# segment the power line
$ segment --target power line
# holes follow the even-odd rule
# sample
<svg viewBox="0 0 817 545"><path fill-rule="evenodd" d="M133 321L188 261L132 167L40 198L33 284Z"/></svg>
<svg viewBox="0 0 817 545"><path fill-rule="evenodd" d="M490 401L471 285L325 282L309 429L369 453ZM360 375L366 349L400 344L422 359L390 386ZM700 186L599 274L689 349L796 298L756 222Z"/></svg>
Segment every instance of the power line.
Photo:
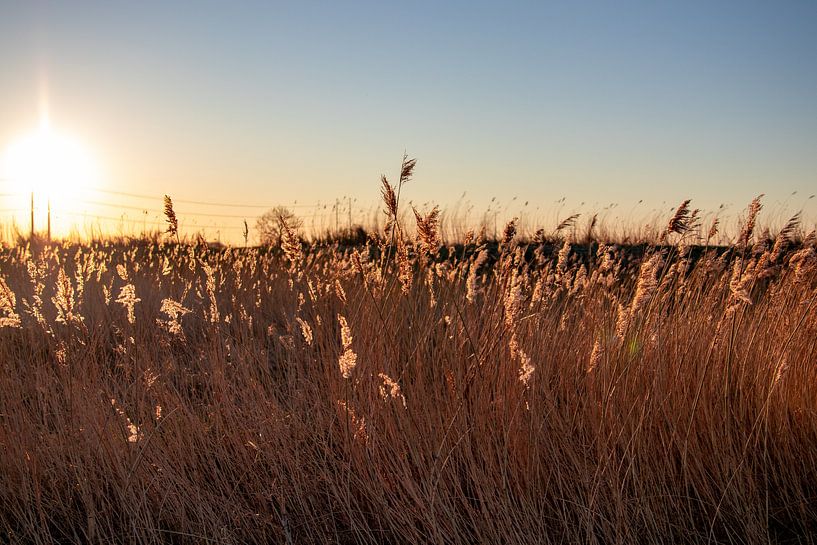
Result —
<svg viewBox="0 0 817 545"><path fill-rule="evenodd" d="M171 197L174 203L210 206L216 206L240 208L271 208L273 207L265 204L228 203L182 199L176 199ZM155 195L147 195L99 188L92 191L135 198L154 200L163 198ZM302 204L295 203L284 205L288 207L319 207L320 203L312 204Z"/></svg>
<svg viewBox="0 0 817 545"><path fill-rule="evenodd" d="M248 216L243 215L214 214L178 211L177 214L183 220L187 217L214 217L238 219L246 220ZM97 201L80 201L81 204L86 204L94 206L103 206L115 209L119 208L138 211L143 213L151 211L150 209L115 203L109 203ZM54 216L63 215L84 216L108 219L114 219L118 221L120 218L109 216L90 214L83 212L71 212L62 211L54 213ZM8 209L0 209L0 213L20 213L25 212L28 210L17 208L10 208ZM323 215L316 213L297 216L302 219L321 217ZM154 210L154 217L160 215L161 211ZM133 221L145 221L140 218L133 218Z"/></svg>
<svg viewBox="0 0 817 545"><path fill-rule="evenodd" d="M246 219L253 216L234 214L204 213L206 212L193 212L182 210L177 210L176 212L178 216L209 217L240 219ZM98 206L104 206L112 208L122 208L144 212L152 210L148 208L116 203L111 203L99 201L84 200L80 203ZM309 214L305 215L300 215L299 218L310 218L318 216L320 214ZM160 214L163 212L159 211L156 213Z"/></svg>
<svg viewBox="0 0 817 545"><path fill-rule="evenodd" d="M80 201L84 204L87 204L101 206L105 206L115 208L121 208L141 211L143 212L147 212L151 209L144 207L139 207L116 203L110 203L95 201Z"/></svg>
<svg viewBox="0 0 817 545"><path fill-rule="evenodd" d="M57 213L55 212L53 217L57 218L64 216L81 217L89 220L100 219L121 222L127 221L135 223L140 222L152 225L163 225L163 222L153 221L145 221L139 218L131 218L124 215L119 217L100 215L90 215L85 213L73 212L61 212Z"/></svg>
<svg viewBox="0 0 817 545"><path fill-rule="evenodd" d="M79 217L91 220L96 220L100 219L108 221L136 223L142 223L146 225L159 226L165 225L165 222L157 221L148 221L135 217L128 217L124 215L119 217L100 215L92 215L76 212L61 212L54 214L54 217L66 216ZM183 224L182 227L187 228L191 228L195 227L213 229L243 229L243 226L233 225L189 225Z"/></svg>
<svg viewBox="0 0 817 545"><path fill-rule="evenodd" d="M160 226L165 224L165 222L152 220L148 221L142 218L134 217L130 217L125 214L117 217L104 215L90 214L83 212L79 212L59 211L52 214L54 218L60 218L63 216L68 216L87 219L85 220L100 220L135 223L142 223L147 225ZM20 209L9 209L5 210L0 210L0 213L5 212L12 212L19 213L28 211Z"/></svg>
<svg viewBox="0 0 817 545"><path fill-rule="evenodd" d="M261 204L235 203L228 203L183 199L173 199L174 204L185 204L237 208L264 209L274 208L277 205ZM141 194L100 188L89 189L95 192L132 198L150 200L154 201L161 200L163 196ZM311 204L294 203L282 205L291 208L318 208L327 204L315 203ZM13 197L22 196L22 194L8 193L0 193L0 197ZM244 217L236 215L228 217ZM5 178L0 178L1 181ZM132 208L137 209L137 207Z"/></svg>
<svg viewBox="0 0 817 545"><path fill-rule="evenodd" d="M202 213L194 213L182 211L176 211L177 216L186 216L184 215L190 216L213 217L225 218L242 219L246 219L247 215L236 215L224 214Z"/></svg>
<svg viewBox="0 0 817 545"><path fill-rule="evenodd" d="M221 214L209 213L191 212L176 210L177 215L184 216L216 217L240 219L245 219L248 215L241 215ZM149 208L135 206L116 203L111 203L86 200L81 203L99 206L104 206L114 208L121 208L140 211L142 212L149 211Z"/></svg>

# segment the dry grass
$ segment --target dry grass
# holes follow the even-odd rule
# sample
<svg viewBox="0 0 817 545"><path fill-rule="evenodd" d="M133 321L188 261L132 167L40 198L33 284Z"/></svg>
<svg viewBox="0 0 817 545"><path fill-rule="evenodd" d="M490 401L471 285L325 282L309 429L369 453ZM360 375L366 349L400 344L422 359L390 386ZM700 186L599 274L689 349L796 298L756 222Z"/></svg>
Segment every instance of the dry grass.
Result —
<svg viewBox="0 0 817 545"><path fill-rule="evenodd" d="M737 247L714 249L690 246L686 237L696 218L684 203L663 234L668 245L635 250L604 244L519 247L509 224L499 254L477 245L437 249L437 213L419 214L420 246L408 238L398 216L399 191L415 164L405 162L397 192L383 179L390 233L357 250L302 247L290 236L282 253L255 249L212 250L173 243L61 245L7 249L0 260L0 541L18 543L203 543L753 543L817 542L817 360L817 258L812 237L803 245L759 243L751 232L760 206L754 203Z"/></svg>

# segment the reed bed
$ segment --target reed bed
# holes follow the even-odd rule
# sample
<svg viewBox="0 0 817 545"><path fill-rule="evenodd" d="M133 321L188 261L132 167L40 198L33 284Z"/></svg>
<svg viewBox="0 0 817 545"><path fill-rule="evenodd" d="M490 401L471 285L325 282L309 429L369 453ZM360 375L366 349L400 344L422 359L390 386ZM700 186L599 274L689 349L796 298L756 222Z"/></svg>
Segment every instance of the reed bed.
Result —
<svg viewBox="0 0 817 545"><path fill-rule="evenodd" d="M512 221L496 246L469 234L456 248L440 245L437 210L415 211L416 227L400 222L400 189L411 177L414 164L405 160L398 184L382 179L387 228L360 247L308 246L285 227L280 248L218 249L179 241L177 231L163 241L123 245L111 241L6 248L0 262L0 541L15 543L810 543L817 542L817 257L814 234L795 240L796 221L769 244L753 233L761 201L750 206L741 234L731 247L714 247L690 238L699 214L683 202L656 243L635 249L596 241L574 244L553 235L531 244L519 244Z"/></svg>

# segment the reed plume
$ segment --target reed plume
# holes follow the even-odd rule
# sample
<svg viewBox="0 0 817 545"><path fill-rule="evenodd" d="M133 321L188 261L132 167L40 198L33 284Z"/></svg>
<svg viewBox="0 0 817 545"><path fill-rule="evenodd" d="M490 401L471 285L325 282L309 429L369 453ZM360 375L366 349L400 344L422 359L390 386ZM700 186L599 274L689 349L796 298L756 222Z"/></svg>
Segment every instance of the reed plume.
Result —
<svg viewBox="0 0 817 545"><path fill-rule="evenodd" d="M707 234L707 244L715 237L718 232L720 219L716 216L713 220L709 230Z"/></svg>
<svg viewBox="0 0 817 545"><path fill-rule="evenodd" d="M529 387L531 380L536 369L529 356L519 349L519 353L521 364L518 373L518 379L525 387Z"/></svg>
<svg viewBox="0 0 817 545"><path fill-rule="evenodd" d="M127 432L127 439L128 443L136 443L142 438L142 434L138 426L134 424L124 411L119 406L115 399L111 398L111 404L115 411L124 421Z"/></svg>
<svg viewBox="0 0 817 545"><path fill-rule="evenodd" d="M218 306L216 278L215 279L216 269L207 263L202 263L202 268L205 273L205 289L208 297L209 305L208 319L211 324L219 324L221 317Z"/></svg>
<svg viewBox="0 0 817 545"><path fill-rule="evenodd" d="M343 351L338 361L339 368L344 379L350 379L357 362L357 355L352 349L352 343L353 339L351 330L345 317L339 314L337 317L341 330L341 342Z"/></svg>
<svg viewBox="0 0 817 545"><path fill-rule="evenodd" d="M749 241L751 238L754 231L758 214L762 208L761 199L765 195L761 194L753 199L749 206L744 226L739 236L737 244L739 247L743 247L747 246Z"/></svg>
<svg viewBox="0 0 817 545"><path fill-rule="evenodd" d="M181 317L191 312L191 310L185 307L179 302L171 298L164 298L161 303L160 312L168 317L167 320L157 319L157 323L164 328L170 333L174 335L182 336L183 332L181 324Z"/></svg>
<svg viewBox="0 0 817 545"><path fill-rule="evenodd" d="M507 250L516 235L518 218L514 217L505 225L500 243L500 251L503 252Z"/></svg>
<svg viewBox="0 0 817 545"><path fill-rule="evenodd" d="M58 272L55 293L52 301L57 311L56 321L65 324L77 324L81 323L85 320L76 310L76 304L74 294L74 288L71 282L70 277L66 274L65 269L61 267Z"/></svg>
<svg viewBox="0 0 817 545"><path fill-rule="evenodd" d="M681 203L672 217L662 235L660 240L663 241L672 233L676 233L682 236L690 227L690 219L691 221L689 205L691 200L687 199Z"/></svg>
<svg viewBox="0 0 817 545"><path fill-rule="evenodd" d="M466 298L469 303L474 303L480 290L478 276L481 269L489 260L489 255L487 249L482 249L476 256L470 264L468 269L468 273L466 281Z"/></svg>
<svg viewBox="0 0 817 545"><path fill-rule="evenodd" d="M556 266L556 270L557 274L560 278L567 272L569 264L569 259L571 251L571 245L567 240L562 243L561 248L558 253Z"/></svg>
<svg viewBox="0 0 817 545"><path fill-rule="evenodd" d="M313 331L310 325L306 321L299 317L296 317L296 320L299 324L303 339L307 344L311 346L313 342Z"/></svg>
<svg viewBox="0 0 817 545"><path fill-rule="evenodd" d="M16 297L14 292L9 287L4 278L0 277L0 327L6 327L15 328L20 327L20 317L16 311Z"/></svg>
<svg viewBox="0 0 817 545"><path fill-rule="evenodd" d="M135 305L142 300L136 296L135 286L129 283L122 287L116 302L121 304L126 308L128 321L132 326L135 322Z"/></svg>
<svg viewBox="0 0 817 545"><path fill-rule="evenodd" d="M172 200L170 196L164 194L164 213L168 226L166 232L171 236L175 236L179 243L178 224L178 220L174 210Z"/></svg>
<svg viewBox="0 0 817 545"><path fill-rule="evenodd" d="M801 212L798 212L790 218L775 238L775 242L772 250L770 259L772 263L778 262L783 254L784 249L790 242L801 221Z"/></svg>
<svg viewBox="0 0 817 545"><path fill-rule="evenodd" d="M382 381L382 383L379 387L379 392L381 397L384 401L388 401L390 399L395 399L401 402L403 407L407 408L406 400L398 383L385 373L379 373L378 376Z"/></svg>
<svg viewBox="0 0 817 545"><path fill-rule="evenodd" d="M641 312L648 306L654 295L658 287L658 282L657 275L661 268L663 261L662 257L660 253L654 253L650 258L643 261L640 268L635 293L629 307L619 307L618 317L616 327L616 333L619 338L623 339L630 328L634 319Z"/></svg>
<svg viewBox="0 0 817 545"><path fill-rule="evenodd" d="M410 158L404 152L404 154L401 166L401 172L398 187L409 181L412 177L416 164L416 159Z"/></svg>
<svg viewBox="0 0 817 545"><path fill-rule="evenodd" d="M423 216L418 212L416 208L412 207L415 216L417 228L417 237L420 244L420 248L423 255L427 256L435 252L441 243L439 232L439 209L436 205L429 213Z"/></svg>
<svg viewBox="0 0 817 545"><path fill-rule="evenodd" d="M563 230L570 228L575 225L575 223L581 215L580 213L576 213L569 216L558 224L555 230L557 234Z"/></svg>
<svg viewBox="0 0 817 545"><path fill-rule="evenodd" d="M390 184L384 174L381 177L381 194L385 207L384 212L387 218L387 222L385 228L386 233L389 233L395 224L397 217L397 198L394 189Z"/></svg>
<svg viewBox="0 0 817 545"><path fill-rule="evenodd" d="M408 294L413 281L414 267L410 258L407 245L400 237L397 242L397 246L396 259L398 267L398 279L401 286L401 290L404 295Z"/></svg>
<svg viewBox="0 0 817 545"><path fill-rule="evenodd" d="M593 346L589 360L587 369L587 373L592 373L596 368L601 360L604 351L599 340L600 339L596 339Z"/></svg>
<svg viewBox="0 0 817 545"><path fill-rule="evenodd" d="M278 219L281 230L281 248L286 258L290 263L290 271L297 271L303 258L303 252L300 238L291 224L291 220L283 215L279 215Z"/></svg>

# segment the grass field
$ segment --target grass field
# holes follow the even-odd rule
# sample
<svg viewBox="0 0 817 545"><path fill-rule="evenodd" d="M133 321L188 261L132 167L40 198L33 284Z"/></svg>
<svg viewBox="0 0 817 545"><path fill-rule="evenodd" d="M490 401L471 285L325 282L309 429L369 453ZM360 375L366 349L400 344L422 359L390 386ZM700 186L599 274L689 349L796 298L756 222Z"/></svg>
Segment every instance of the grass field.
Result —
<svg viewBox="0 0 817 545"><path fill-rule="evenodd" d="M634 249L591 239L570 243L555 228L529 244L518 244L512 221L495 245L470 235L454 247L440 245L436 212L417 214L415 226L400 223L400 190L412 173L408 161L397 184L382 183L388 225L365 246L307 245L285 224L280 248L214 249L170 237L160 241L33 244L4 249L0 267L0 541L18 543L814 543L817 524L817 257L814 234L800 233L796 218L769 241L754 233L760 202L752 203L732 246L708 246L711 234L684 202L658 239Z"/></svg>

